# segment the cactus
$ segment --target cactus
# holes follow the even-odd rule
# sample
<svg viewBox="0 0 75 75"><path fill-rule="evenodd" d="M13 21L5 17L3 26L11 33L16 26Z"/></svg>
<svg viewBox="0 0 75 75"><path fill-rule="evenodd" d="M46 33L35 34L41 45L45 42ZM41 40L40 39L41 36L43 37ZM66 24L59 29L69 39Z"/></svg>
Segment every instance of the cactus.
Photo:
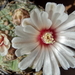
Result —
<svg viewBox="0 0 75 75"><path fill-rule="evenodd" d="M7 4L7 5L4 9L0 11L0 30L4 31L7 30L8 30L9 37L10 36L12 36L13 38L14 34L13 30L15 26L12 21L12 16L15 10L21 8L22 8L28 11L29 12L33 9L37 7L37 6L31 3L26 0L21 0L25 2L13 1L12 2Z"/></svg>
<svg viewBox="0 0 75 75"><path fill-rule="evenodd" d="M33 4L34 3L27 1L29 0L17 0L13 1L7 4L5 8L0 11L0 31L6 34L8 37L10 41L11 44L11 39L15 36L16 36L14 32L14 31L16 24L13 23L13 21L12 17L15 10L18 9L22 8L26 10L30 13L30 11L34 9L35 8L37 8L37 6ZM6 57L8 56L0 56L0 66L2 69L3 70L7 72L9 71L18 72L24 75L22 71L18 68L18 64L20 59L21 59L24 57L22 57L19 59L20 58L17 58L13 60L7 60ZM11 54L10 53L9 51L10 56L9 57L10 59L11 55L12 55L15 53ZM38 73L37 75L39 75Z"/></svg>

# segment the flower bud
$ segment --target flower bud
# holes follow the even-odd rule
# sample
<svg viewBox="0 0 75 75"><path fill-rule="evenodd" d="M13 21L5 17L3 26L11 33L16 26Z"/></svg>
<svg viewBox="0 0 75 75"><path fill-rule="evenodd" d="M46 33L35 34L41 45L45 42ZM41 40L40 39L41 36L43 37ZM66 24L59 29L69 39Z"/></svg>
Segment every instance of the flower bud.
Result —
<svg viewBox="0 0 75 75"><path fill-rule="evenodd" d="M1 56L5 56L7 54L10 47L10 43L8 37L7 39L7 35L3 34L5 33L0 32L0 54Z"/></svg>

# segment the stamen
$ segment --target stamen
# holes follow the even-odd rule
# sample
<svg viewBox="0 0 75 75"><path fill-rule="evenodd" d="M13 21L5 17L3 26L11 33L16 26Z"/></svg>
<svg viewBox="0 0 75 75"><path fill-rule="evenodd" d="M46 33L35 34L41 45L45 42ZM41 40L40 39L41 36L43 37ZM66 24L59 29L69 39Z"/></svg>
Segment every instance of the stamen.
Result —
<svg viewBox="0 0 75 75"><path fill-rule="evenodd" d="M41 38L42 40L45 44L53 44L55 42L53 37L52 34L53 33L47 32L44 34L43 35Z"/></svg>

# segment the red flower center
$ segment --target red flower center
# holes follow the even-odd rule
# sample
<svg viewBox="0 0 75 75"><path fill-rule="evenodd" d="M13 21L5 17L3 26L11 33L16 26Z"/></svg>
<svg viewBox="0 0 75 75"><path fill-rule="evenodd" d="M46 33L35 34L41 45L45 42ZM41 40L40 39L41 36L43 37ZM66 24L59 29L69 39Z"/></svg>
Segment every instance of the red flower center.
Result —
<svg viewBox="0 0 75 75"><path fill-rule="evenodd" d="M37 41L39 41L39 43L42 47L42 45L47 46L51 45L55 42L57 37L56 34L55 30L50 28L51 29L42 29L40 32L40 33L37 38Z"/></svg>
<svg viewBox="0 0 75 75"><path fill-rule="evenodd" d="M3 44L4 37L1 35L0 36L0 46L4 45Z"/></svg>

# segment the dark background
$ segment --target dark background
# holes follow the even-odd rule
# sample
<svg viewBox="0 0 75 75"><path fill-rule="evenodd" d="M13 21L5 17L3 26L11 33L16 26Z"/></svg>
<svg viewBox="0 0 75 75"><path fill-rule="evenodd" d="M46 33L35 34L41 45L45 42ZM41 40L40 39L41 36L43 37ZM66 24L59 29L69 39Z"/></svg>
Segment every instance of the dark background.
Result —
<svg viewBox="0 0 75 75"><path fill-rule="evenodd" d="M75 6L73 4L75 1L75 0L31 0L29 1L34 1L35 3L35 4L45 7L45 4L48 2L53 2L58 3L62 3L66 6L71 5L73 6L68 10L68 13L70 13L75 10Z"/></svg>
<svg viewBox="0 0 75 75"><path fill-rule="evenodd" d="M68 14L69 14L73 11L75 11L75 5L73 5L75 1L75 0L29 0L32 1L38 6L39 5L43 7L44 8L46 3L49 2L61 3L65 5L66 6L72 5L72 7L68 10ZM9 2L14 0L8 0Z"/></svg>

